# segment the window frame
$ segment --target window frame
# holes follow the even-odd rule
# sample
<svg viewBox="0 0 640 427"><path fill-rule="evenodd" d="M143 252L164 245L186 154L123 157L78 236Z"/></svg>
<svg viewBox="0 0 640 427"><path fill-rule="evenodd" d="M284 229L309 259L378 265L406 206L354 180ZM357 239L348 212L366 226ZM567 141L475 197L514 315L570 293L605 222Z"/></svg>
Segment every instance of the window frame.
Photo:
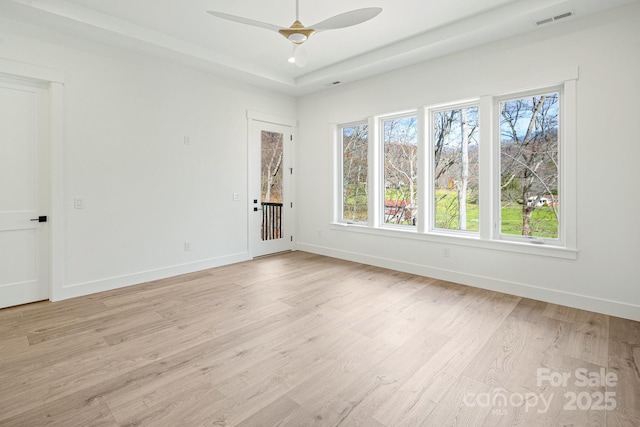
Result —
<svg viewBox="0 0 640 427"><path fill-rule="evenodd" d="M384 122L389 120L416 117L416 147L417 151L416 166L419 170L415 181L420 182L421 161L420 152L422 151L421 144L421 119L418 108L390 114L375 116L376 128L375 139L370 147L375 147L374 151L378 154L374 159L376 168L378 173L371 182L377 195L375 209L377 213L375 223L377 227L382 228L400 230L414 232L418 230L419 215L416 225L385 223L385 205L386 198L385 165L384 136ZM420 213L420 187L417 183L418 188L416 192L417 201L417 209Z"/></svg>
<svg viewBox="0 0 640 427"><path fill-rule="evenodd" d="M577 240L577 69L555 71L549 74L555 77L524 89L511 82L507 90L488 90L490 94L454 102L434 104L390 114L368 116L364 119L331 124L335 141L334 179L336 183L334 190L334 214L330 225L333 230L383 236L389 236L450 246L454 245L566 259L577 259ZM501 100L517 99L520 95L549 93L554 91L560 92L559 121L560 142L559 147L559 176L558 191L562 197L560 213L558 239L535 239L514 235L501 235L499 228L500 139L499 104ZM441 229L436 229L433 218L435 214L433 171L433 135L432 112L470 105L478 105L479 195L479 232ZM384 120L415 114L417 118L418 175L417 180L418 213L416 226L401 226L384 223L384 148L380 129ZM348 125L368 123L369 150L368 155L368 223L347 223L340 221L343 197L342 190L342 128Z"/></svg>
<svg viewBox="0 0 640 427"><path fill-rule="evenodd" d="M435 203L435 165L434 161L435 141L434 134L435 126L434 117L436 113L456 109L460 109L474 107L478 107L478 125L479 129L477 137L478 141L478 162L479 166L478 175L478 180L479 192L478 199L481 200L481 192L482 188L481 177L482 168L481 164L482 136L480 98L470 99L425 107L424 120L427 126L425 132L425 149L424 157L426 164L425 170L428 172L428 181L425 182L425 210L428 214L427 218L428 222L425 221L424 228L424 233L458 236L464 236L473 238L479 237L482 227L482 211L479 211L479 231L440 228L436 227L436 217L437 211ZM483 204L479 204L479 209L482 205Z"/></svg>
<svg viewBox="0 0 640 427"><path fill-rule="evenodd" d="M569 81L562 84L545 86L518 92L513 92L492 98L494 137L492 142L495 155L495 165L492 169L493 177L495 183L493 205L495 220L493 224L491 238L497 241L530 244L576 250L575 231L571 232L569 224L573 223L575 230L576 216L575 196L576 152L576 142L575 127L571 130L571 123L575 123L576 104L575 99L575 81ZM501 181L501 167L500 154L501 150L500 123L500 102L545 94L558 92L558 126L559 130L558 155L558 189L560 208L558 223L558 238L552 238L503 234L501 218L501 195L499 186Z"/></svg>
<svg viewBox="0 0 640 427"><path fill-rule="evenodd" d="M369 158L371 150L371 131L368 120L360 120L337 125L335 130L336 148L335 163L337 166L337 177L334 192L339 196L334 202L334 222L351 225L368 225L371 220L371 207L370 203L371 185L370 176L371 178L370 167L371 162ZM368 148L367 165L368 169L367 178L368 205L367 209L368 213L367 217L367 221L356 221L344 219L344 148L343 133L345 128L353 127L367 125L367 142Z"/></svg>

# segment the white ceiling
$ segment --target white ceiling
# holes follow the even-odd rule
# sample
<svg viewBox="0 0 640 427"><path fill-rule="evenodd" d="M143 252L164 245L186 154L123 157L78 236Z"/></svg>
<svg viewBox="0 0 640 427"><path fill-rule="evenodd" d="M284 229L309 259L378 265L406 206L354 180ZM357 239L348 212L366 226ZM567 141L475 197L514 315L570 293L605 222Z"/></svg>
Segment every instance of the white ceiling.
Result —
<svg viewBox="0 0 640 427"><path fill-rule="evenodd" d="M535 22L571 11L574 16L546 25L559 25L577 18L639 0L314 0L300 0L300 21L308 26L338 14L364 7L382 7L382 13L373 19L357 26L318 33L305 42L310 61L304 69L286 62L292 51L292 44L277 33L217 18L207 14L208 9L287 27L295 21L295 0L0 0L0 11L4 18L63 31L74 36L145 51L208 68L217 73L293 95L301 95L331 86L333 82L349 82L502 38L540 29Z"/></svg>

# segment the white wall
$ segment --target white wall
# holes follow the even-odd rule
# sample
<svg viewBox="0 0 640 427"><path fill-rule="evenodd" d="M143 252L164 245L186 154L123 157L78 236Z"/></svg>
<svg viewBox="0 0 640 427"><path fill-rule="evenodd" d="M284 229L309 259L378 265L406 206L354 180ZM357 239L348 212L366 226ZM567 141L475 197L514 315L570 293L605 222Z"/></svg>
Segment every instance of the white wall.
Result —
<svg viewBox="0 0 640 427"><path fill-rule="evenodd" d="M636 4L597 16L583 18L463 52L363 81L338 87L298 99L298 113L301 141L297 149L298 191L299 234L297 247L308 251L355 260L505 292L640 320L640 233L638 180L640 97L640 7ZM578 166L578 252L577 260L572 260L453 245L450 258L442 258L442 245L433 242L351 232L331 227L332 177L332 147L329 123L346 122L374 115L489 94L483 91L507 81L528 80L548 68L566 68L579 67L577 110Z"/></svg>
<svg viewBox="0 0 640 427"><path fill-rule="evenodd" d="M75 41L62 34L45 33L27 27L0 25L0 57L62 70L65 74L64 109L64 269L62 296L66 298L247 259L247 110L295 118L296 99L215 77L205 72L142 55L86 41ZM73 199L77 196L85 197L86 209L73 209ZM188 253L183 250L184 241L192 242L192 251ZM232 201L232 193L241 194L241 201ZM191 145L183 144L184 135L190 136Z"/></svg>
<svg viewBox="0 0 640 427"><path fill-rule="evenodd" d="M299 141L296 150L298 224L296 234L299 249L361 261L640 320L640 222L638 218L637 164L640 154L637 125L640 114L640 8L636 5L594 17L587 17L363 81L333 88L298 100L212 76L205 72L90 42L1 22L0 29L0 57L65 71L64 132L64 256L63 297L71 297L247 258L247 186L246 109L299 119ZM331 228L331 149L329 123L482 95L482 89L523 73L530 75L550 64L554 67L579 67L578 96L578 260L550 258L452 245L450 258L441 258L441 244L392 237L349 233ZM73 210L73 196L86 197L86 209ZM184 240L192 241L193 251L187 255L182 249ZM233 191L242 194L242 202L232 202ZM193 144L184 146L183 135L189 135Z"/></svg>

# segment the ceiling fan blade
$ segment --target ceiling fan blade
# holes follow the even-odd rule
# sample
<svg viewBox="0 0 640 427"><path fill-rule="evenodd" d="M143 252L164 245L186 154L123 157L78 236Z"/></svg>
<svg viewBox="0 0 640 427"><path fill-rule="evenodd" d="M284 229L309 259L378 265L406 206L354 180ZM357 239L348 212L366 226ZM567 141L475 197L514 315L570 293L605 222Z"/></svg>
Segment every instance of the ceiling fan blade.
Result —
<svg viewBox="0 0 640 427"><path fill-rule="evenodd" d="M364 8L355 10L337 15L309 27L315 30L316 32L334 29L339 29L359 24L367 21L377 16L383 9L375 6L370 8Z"/></svg>
<svg viewBox="0 0 640 427"><path fill-rule="evenodd" d="M217 17L231 21L240 23L252 26L266 29L274 31L278 31L282 28L275 25L242 17L237 16L215 11L207 11L207 13Z"/></svg>

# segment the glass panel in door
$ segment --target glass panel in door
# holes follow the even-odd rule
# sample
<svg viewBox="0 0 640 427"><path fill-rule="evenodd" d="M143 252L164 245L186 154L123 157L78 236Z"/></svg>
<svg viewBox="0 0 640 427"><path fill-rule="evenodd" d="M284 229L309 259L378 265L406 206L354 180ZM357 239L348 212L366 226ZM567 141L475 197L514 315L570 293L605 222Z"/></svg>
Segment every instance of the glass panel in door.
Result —
<svg viewBox="0 0 640 427"><path fill-rule="evenodd" d="M261 207L262 211L261 232L260 238L264 241L268 240L283 239L283 214L282 216L284 183L283 180L283 146L284 136L282 133L263 130L261 132Z"/></svg>

